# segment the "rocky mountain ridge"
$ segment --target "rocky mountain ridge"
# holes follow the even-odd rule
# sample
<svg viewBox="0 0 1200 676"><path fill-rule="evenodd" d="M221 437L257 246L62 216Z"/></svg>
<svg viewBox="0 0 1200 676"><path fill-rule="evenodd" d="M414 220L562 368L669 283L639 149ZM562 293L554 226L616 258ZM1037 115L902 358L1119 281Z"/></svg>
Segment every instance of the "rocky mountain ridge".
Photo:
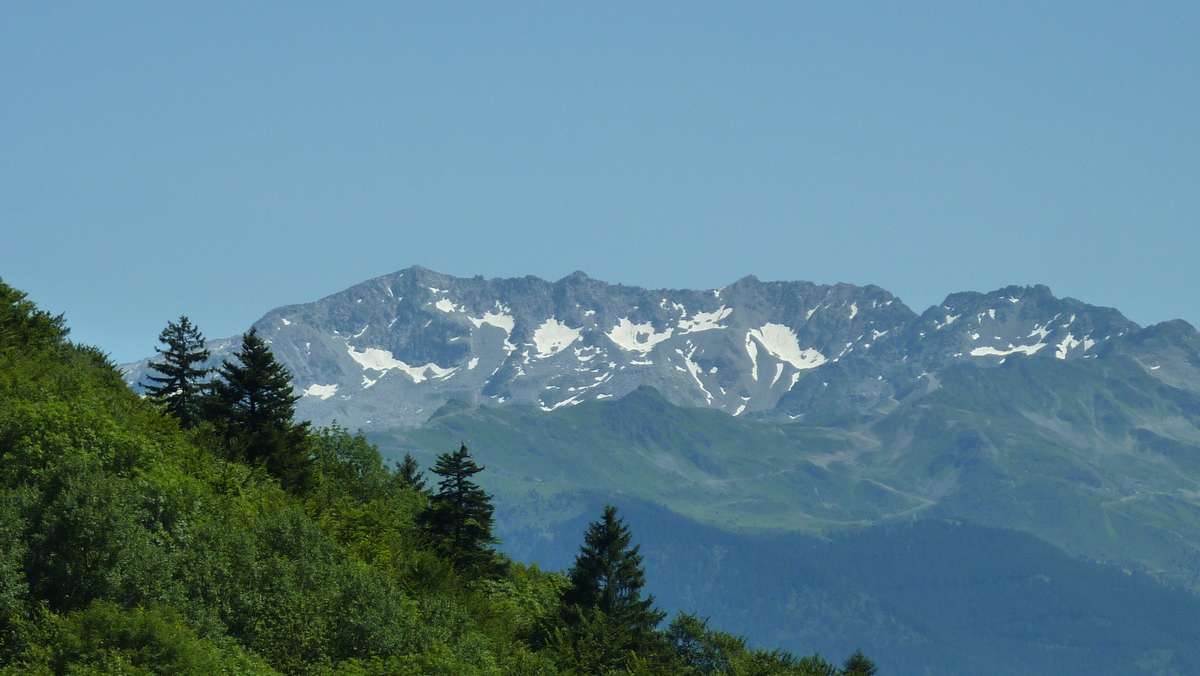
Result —
<svg viewBox="0 0 1200 676"><path fill-rule="evenodd" d="M412 266L356 285L318 301L273 309L254 324L295 377L302 415L319 423L337 420L354 427L374 428L417 425L450 400L486 406L531 405L547 411L627 394L642 385L653 386L675 404L714 408L730 414L799 419L837 417L870 417L936 385L937 372L957 362L993 367L1014 358L1093 360L1142 329L1115 310L1055 297L1046 286L1009 287L988 293L956 293L919 316L892 294L876 286L820 285L807 282L762 282L751 275L722 288L705 290L654 290L605 283L578 272L552 283L532 276L508 279L459 278ZM210 342L214 363L227 356L237 343L227 338ZM146 360L123 367L130 384L139 383L148 364Z"/></svg>

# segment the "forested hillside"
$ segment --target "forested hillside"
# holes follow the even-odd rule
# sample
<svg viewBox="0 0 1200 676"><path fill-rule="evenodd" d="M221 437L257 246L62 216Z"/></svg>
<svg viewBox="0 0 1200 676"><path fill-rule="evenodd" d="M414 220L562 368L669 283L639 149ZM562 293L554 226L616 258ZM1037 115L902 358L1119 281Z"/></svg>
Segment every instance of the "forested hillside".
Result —
<svg viewBox="0 0 1200 676"><path fill-rule="evenodd" d="M876 670L864 656L853 655L838 668L823 659L750 649L737 637L710 630L703 619L687 615L664 619L648 595L636 539L613 510L606 510L578 536L583 545L568 574L547 572L509 560L493 551L491 499L471 480L480 470L465 447L439 456L434 476L424 478L411 464L389 469L371 444L341 428L314 429L293 420L291 384L262 339L248 333L236 358L225 362L211 387L201 383L186 355L190 338L184 321L168 327L157 395L144 400L130 391L102 351L68 342L63 320L40 311L15 290L0 283L0 663L5 673L100 673L601 674L871 674Z"/></svg>

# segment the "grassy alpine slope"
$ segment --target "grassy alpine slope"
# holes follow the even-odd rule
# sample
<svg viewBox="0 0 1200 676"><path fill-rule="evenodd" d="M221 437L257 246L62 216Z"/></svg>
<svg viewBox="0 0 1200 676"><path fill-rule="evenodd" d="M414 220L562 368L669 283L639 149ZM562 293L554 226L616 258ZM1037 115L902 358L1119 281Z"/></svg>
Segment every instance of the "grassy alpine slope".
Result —
<svg viewBox="0 0 1200 676"><path fill-rule="evenodd" d="M881 661L904 673L952 674L969 664L973 673L1193 673L1200 663L1189 632L1197 620L1200 559L1200 394L1186 382L1166 382L1139 362L1162 363L1163 346L1149 346L1140 355L1114 352L1101 359L1070 362L1013 358L995 368L951 366L876 422L838 428L731 417L717 412L673 406L650 389L547 413L533 409L448 406L420 428L373 436L387 452L433 450L466 438L480 444L480 461L497 470L485 480L504 514L506 552L555 568L570 560L571 535L601 501L618 501L645 539L650 587L668 608L686 608L711 616L716 626L752 637L759 644L840 653L839 637L851 637ZM1004 654L1022 655L1019 662L997 660Z"/></svg>
<svg viewBox="0 0 1200 676"><path fill-rule="evenodd" d="M737 528L785 528L819 532L841 527L866 525L921 508L926 502L873 480L859 478L827 468L864 439L835 429L769 424L733 417L717 410L679 407L669 403L652 388L643 387L620 399L589 403L548 413L527 406L440 411L423 427L372 435L383 449L412 449L429 457L429 451L460 439L487 441L479 456L495 470L487 485L499 495L534 504L562 493L578 490L604 490L658 502L699 521Z"/></svg>
<svg viewBox="0 0 1200 676"><path fill-rule="evenodd" d="M0 622L0 669L5 673L181 673L520 674L599 673L605 638L603 617L586 625L593 634L568 637L557 624L564 577L512 562L499 578L472 578L435 553L416 520L429 496L402 483L367 441L337 428L310 433L311 479L304 489L288 492L263 468L225 458L211 426L183 432L174 420L129 391L102 352L68 342L63 321L38 310L17 291L0 283ZM680 617L638 652L607 657L625 673L835 674L823 660L750 650L738 638L712 631L695 618Z"/></svg>
<svg viewBox="0 0 1200 676"><path fill-rule="evenodd" d="M1014 358L994 369L963 365L944 370L929 387L902 400L884 418L859 425L831 427L731 417L718 411L674 406L647 387L620 399L592 402L547 413L529 407L475 408L447 406L421 427L371 434L387 455L408 450L428 460L433 452L463 439L479 443L481 461L496 469L486 480L503 505L523 513L521 527L546 525L578 515L582 504L569 496L582 491L653 501L698 522L734 531L785 531L822 535L916 517L963 519L986 526L1027 532L1081 558L1125 565L1178 585L1200 590L1200 394L1159 381L1128 356L1114 354L1098 360L1059 361Z"/></svg>

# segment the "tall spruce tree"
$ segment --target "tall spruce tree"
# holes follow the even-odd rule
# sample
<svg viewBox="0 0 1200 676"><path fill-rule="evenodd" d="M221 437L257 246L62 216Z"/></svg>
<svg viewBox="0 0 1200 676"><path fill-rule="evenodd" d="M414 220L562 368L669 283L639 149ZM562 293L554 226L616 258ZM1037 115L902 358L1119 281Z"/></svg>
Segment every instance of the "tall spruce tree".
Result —
<svg viewBox="0 0 1200 676"><path fill-rule="evenodd" d="M631 533L612 506L606 506L601 520L589 524L579 553L568 575L570 584L562 593L558 627L551 630L547 638L551 649L575 672L593 674L634 671L635 662L678 658L655 628L665 615L653 607L654 596L641 597L645 579L638 546L631 546Z"/></svg>
<svg viewBox="0 0 1200 676"><path fill-rule="evenodd" d="M217 378L213 381L209 410L210 417L224 429L231 452L248 462L263 465L287 486L294 489L302 488L307 481L311 462L307 442L307 422L299 424L294 423L294 406L300 397L294 394L290 374L274 357L266 343L254 329L243 335L236 361L226 360L217 370Z"/></svg>
<svg viewBox="0 0 1200 676"><path fill-rule="evenodd" d="M410 453L406 453L402 462L398 464L396 470L397 476L403 485L417 491L424 491L426 487L425 479L419 465L415 459Z"/></svg>
<svg viewBox="0 0 1200 676"><path fill-rule="evenodd" d="M202 381L208 373L208 369L199 367L211 356L204 346L204 337L186 315L181 315L177 321L169 321L158 337L166 349L155 347L160 359L150 363L149 367L160 375L146 375L148 383L143 384L148 396L160 402L169 413L176 417L183 428L192 428L201 418Z"/></svg>
<svg viewBox="0 0 1200 676"><path fill-rule="evenodd" d="M645 578L639 546L631 545L631 533L613 506L605 506L601 520L589 524L581 548L569 573L570 586L564 590L562 601L565 608L592 609L598 610L636 637L649 635L666 614L653 607L654 595L641 596Z"/></svg>
<svg viewBox="0 0 1200 676"><path fill-rule="evenodd" d="M438 550L451 561L456 570L472 575L487 577L498 575L504 570L499 558L490 546L498 541L493 534L493 507L490 496L470 478L486 468L477 465L464 443L457 452L439 454L432 472L440 477L437 490L431 497L428 507L420 514L420 522Z"/></svg>

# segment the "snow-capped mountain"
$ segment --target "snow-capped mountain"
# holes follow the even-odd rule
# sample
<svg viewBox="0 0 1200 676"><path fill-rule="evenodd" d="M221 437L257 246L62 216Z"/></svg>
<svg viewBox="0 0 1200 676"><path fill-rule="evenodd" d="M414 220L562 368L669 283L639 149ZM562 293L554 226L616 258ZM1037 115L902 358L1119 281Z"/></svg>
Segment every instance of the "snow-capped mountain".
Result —
<svg viewBox="0 0 1200 676"><path fill-rule="evenodd" d="M654 290L604 283L577 272L553 283L533 277L506 279L460 278L414 267L367 281L315 302L273 309L255 324L290 371L302 398L298 413L321 424L335 419L353 427L376 428L419 424L452 399L476 406L532 405L547 411L627 394L642 385L651 385L676 404L716 408L732 415L807 417L830 411L865 416L884 410L911 393L935 386L937 371L958 362L994 367L1014 358L1098 359L1113 343L1140 330L1117 311L1054 297L1045 286L1010 287L986 294L958 292L919 316L889 292L876 286L822 285L805 282L763 282L749 276L723 288L700 290ZM226 339L211 342L214 364L236 348L236 340ZM147 361L125 366L128 382L140 382Z"/></svg>

